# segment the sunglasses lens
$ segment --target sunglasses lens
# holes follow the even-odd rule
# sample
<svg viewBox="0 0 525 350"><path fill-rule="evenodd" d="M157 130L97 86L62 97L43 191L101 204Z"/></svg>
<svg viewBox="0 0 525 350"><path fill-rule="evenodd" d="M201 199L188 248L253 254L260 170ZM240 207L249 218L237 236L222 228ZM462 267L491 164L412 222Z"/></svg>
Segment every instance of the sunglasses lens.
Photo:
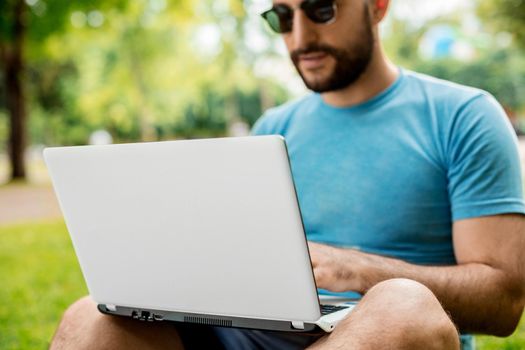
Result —
<svg viewBox="0 0 525 350"><path fill-rule="evenodd" d="M335 9L334 0L304 0L300 6L301 8L310 20L316 23L327 23L335 18ZM272 30L278 33L286 33L292 31L293 19L293 11L289 6L280 4L275 6L271 9L263 13L262 16L268 23Z"/></svg>
<svg viewBox="0 0 525 350"><path fill-rule="evenodd" d="M311 0L309 1L305 1L301 7L302 7L309 19L316 23L325 23L331 21L335 16L335 8L332 0Z"/></svg>
<svg viewBox="0 0 525 350"><path fill-rule="evenodd" d="M291 31L292 25L293 11L289 7L282 5L278 5L262 14L263 18L265 18L272 30L278 33L283 33Z"/></svg>

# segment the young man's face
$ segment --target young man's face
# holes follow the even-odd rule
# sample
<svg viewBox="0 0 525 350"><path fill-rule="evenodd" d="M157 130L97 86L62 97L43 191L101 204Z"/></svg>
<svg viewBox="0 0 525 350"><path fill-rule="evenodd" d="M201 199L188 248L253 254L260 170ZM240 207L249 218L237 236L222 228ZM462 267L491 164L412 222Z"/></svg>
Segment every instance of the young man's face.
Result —
<svg viewBox="0 0 525 350"><path fill-rule="evenodd" d="M303 0L274 0L274 6L280 4L287 5L294 9L292 31L282 34L294 65L308 88L317 92L324 92L337 90L347 87L357 80L366 69L371 59L374 46L374 39L367 1L363 0L335 0L336 8L335 21L328 24L316 23L307 17L303 11L297 8Z"/></svg>

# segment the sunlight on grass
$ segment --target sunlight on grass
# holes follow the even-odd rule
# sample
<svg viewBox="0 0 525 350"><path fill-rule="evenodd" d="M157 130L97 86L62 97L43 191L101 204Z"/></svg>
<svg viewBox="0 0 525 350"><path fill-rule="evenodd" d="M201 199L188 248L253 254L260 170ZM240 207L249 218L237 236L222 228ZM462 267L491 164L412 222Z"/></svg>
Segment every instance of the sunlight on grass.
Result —
<svg viewBox="0 0 525 350"><path fill-rule="evenodd" d="M46 349L64 309L72 302L81 296L87 293L83 279L64 224L60 222L50 223L12 226L0 228L0 275L2 279L0 286L0 300L2 304L0 311L0 349Z"/></svg>

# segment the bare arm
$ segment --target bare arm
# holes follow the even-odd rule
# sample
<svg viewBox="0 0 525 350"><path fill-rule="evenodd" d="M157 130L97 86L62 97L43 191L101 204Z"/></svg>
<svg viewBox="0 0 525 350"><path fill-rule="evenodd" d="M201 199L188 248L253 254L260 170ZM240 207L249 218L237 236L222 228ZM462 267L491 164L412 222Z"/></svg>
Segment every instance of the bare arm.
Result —
<svg viewBox="0 0 525 350"><path fill-rule="evenodd" d="M334 291L356 290L363 293L379 282L393 278L408 278L424 284L432 290L452 317L462 332L486 333L501 336L511 335L518 323L525 303L525 217L520 215L498 215L457 221L453 226L453 244L458 265L450 266L423 266L411 264L399 260L361 252L349 249L342 249L314 243L309 243L316 281L319 287Z"/></svg>

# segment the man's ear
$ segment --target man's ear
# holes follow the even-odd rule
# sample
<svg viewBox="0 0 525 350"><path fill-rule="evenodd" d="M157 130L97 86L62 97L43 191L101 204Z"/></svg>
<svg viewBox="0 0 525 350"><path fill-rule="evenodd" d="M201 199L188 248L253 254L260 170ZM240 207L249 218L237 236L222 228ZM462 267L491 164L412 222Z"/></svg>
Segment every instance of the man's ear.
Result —
<svg viewBox="0 0 525 350"><path fill-rule="evenodd" d="M385 17L390 1L388 0L371 0L372 12L372 19L374 23L374 24L378 24Z"/></svg>

